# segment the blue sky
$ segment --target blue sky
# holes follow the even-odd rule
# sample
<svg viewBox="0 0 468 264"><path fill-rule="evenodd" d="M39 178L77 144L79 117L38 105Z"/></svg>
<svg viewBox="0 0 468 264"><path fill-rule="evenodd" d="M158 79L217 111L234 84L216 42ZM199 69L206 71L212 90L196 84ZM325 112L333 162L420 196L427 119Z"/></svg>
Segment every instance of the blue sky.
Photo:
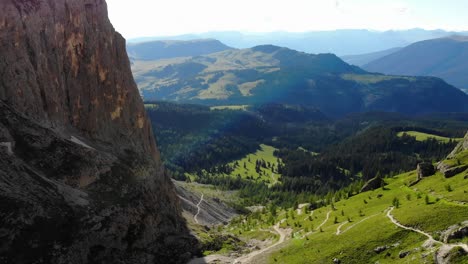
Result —
<svg viewBox="0 0 468 264"><path fill-rule="evenodd" d="M198 33L212 31L225 31L264 32L279 31L300 32L322 30L347 29L362 29L381 30L418 28L431 29L442 29L458 31L468 30L468 0L285 0L168 0L164 1L144 0L107 0L110 18L115 28L127 38L147 36L168 36L189 33Z"/></svg>

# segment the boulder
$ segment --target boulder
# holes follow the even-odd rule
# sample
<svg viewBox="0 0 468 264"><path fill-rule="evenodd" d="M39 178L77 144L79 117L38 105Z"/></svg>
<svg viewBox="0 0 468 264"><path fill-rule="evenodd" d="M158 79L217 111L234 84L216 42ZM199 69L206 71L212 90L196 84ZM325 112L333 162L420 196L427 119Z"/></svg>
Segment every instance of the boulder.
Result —
<svg viewBox="0 0 468 264"><path fill-rule="evenodd" d="M410 254L410 252L408 251L400 251L399 254L399 258L404 258Z"/></svg>
<svg viewBox="0 0 468 264"><path fill-rule="evenodd" d="M386 244L385 246L381 246L374 248L374 249L373 251L378 254L384 251L389 248Z"/></svg>
<svg viewBox="0 0 468 264"><path fill-rule="evenodd" d="M363 187L361 188L360 192L364 192L376 189L381 187L384 182L382 178L380 177L374 177L365 183Z"/></svg>
<svg viewBox="0 0 468 264"><path fill-rule="evenodd" d="M421 178L431 176L435 174L435 169L432 163L428 162L422 162L417 165L417 169L418 179L423 179Z"/></svg>

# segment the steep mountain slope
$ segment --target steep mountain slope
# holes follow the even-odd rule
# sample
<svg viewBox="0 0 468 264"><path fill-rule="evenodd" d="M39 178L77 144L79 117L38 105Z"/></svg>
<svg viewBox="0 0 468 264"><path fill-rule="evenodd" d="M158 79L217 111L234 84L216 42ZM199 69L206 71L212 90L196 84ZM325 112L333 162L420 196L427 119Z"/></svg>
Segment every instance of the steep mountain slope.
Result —
<svg viewBox="0 0 468 264"><path fill-rule="evenodd" d="M392 76L368 73L357 67L347 64L331 53L314 55L270 45L241 50L232 50L191 58L182 58L160 61L136 61L132 69L140 90L146 100L160 99L213 105L266 103L273 102L291 104L301 104L318 108L327 115L341 115L351 112L378 110L411 113L463 111L468 110L468 96L437 78L427 78Z"/></svg>
<svg viewBox="0 0 468 264"><path fill-rule="evenodd" d="M0 37L0 70L2 77L0 84L0 252L0 263L157 263L184 262L196 249L196 241L190 236L180 213L181 209L171 181L164 173L152 134L152 130L132 76L125 50L125 40L114 30L107 17L107 5L103 0L18 0L0 1Z"/></svg>
<svg viewBox="0 0 468 264"><path fill-rule="evenodd" d="M468 89L468 75L466 74L468 67L468 38L460 36L451 37L435 39L418 42L404 48L399 51L366 64L363 68L369 71L390 74L430 76L438 77L459 88Z"/></svg>
<svg viewBox="0 0 468 264"><path fill-rule="evenodd" d="M373 61L389 55L398 51L402 49L398 47L395 48L393 48L381 51L363 54L355 55L350 55L340 56L341 60L342 59L349 64L360 66L366 65L367 64Z"/></svg>
<svg viewBox="0 0 468 264"><path fill-rule="evenodd" d="M389 49L395 47L402 47L418 41L443 37L455 34L460 34L467 35L467 32L449 32L441 30L426 30L417 28L406 30L375 31L359 29L350 29L327 31L316 31L295 33L291 32L248 33L231 31L223 32L212 32L166 37L144 38L129 40L131 42L138 42L154 40L174 39L181 40L191 40L205 38L210 38L219 40L229 46L236 48L249 48L260 45L271 44L310 53L333 53L340 56L344 55L361 54Z"/></svg>
<svg viewBox="0 0 468 264"><path fill-rule="evenodd" d="M155 41L140 43L129 43L127 46L127 51L130 58L138 60L153 60L180 57L189 57L203 55L217 52L231 49L231 48L216 40L212 39L197 39L199 40L183 41L173 41L169 40L161 41Z"/></svg>

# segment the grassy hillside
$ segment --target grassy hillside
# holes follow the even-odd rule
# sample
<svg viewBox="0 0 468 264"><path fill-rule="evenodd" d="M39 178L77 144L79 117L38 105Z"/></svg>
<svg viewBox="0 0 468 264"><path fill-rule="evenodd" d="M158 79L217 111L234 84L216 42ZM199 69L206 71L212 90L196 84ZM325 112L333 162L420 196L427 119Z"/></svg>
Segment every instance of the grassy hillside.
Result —
<svg viewBox="0 0 468 264"><path fill-rule="evenodd" d="M278 172L278 164L281 164L281 160L274 156L273 153L276 149L270 146L262 144L259 150L252 154L250 154L243 158L239 160L233 162L228 165L233 166L234 170L230 173L233 177L239 175L243 178L247 178L258 181L261 181L269 185L272 185L277 183L280 176ZM258 166L258 169L256 169L258 162L266 163L266 166Z"/></svg>
<svg viewBox="0 0 468 264"><path fill-rule="evenodd" d="M409 136L415 137L417 141L424 141L432 138L438 140L438 141L447 143L448 142L451 140L453 141L457 141L457 142L462 140L462 138L451 138L435 135L421 132L415 131L402 131L397 133L398 136L401 137L405 134Z"/></svg>
<svg viewBox="0 0 468 264"><path fill-rule="evenodd" d="M416 172L411 172L386 180L388 184L385 188L363 193L335 203L333 208L321 208L311 222L320 223L324 218L324 212L331 212L329 219L321 228L323 232L318 231L308 235L306 240L300 236L305 232L299 228L293 228L297 234L281 252L274 253L270 259L270 263L305 263L304 258L313 263L328 263L332 258L337 258L346 263L366 263L378 261L382 263L420 263L431 262L435 248L422 246L428 238L415 232L402 229L394 225L390 220L387 215L390 206L395 206L395 198L399 201L399 207L390 212L401 224L423 230L436 238L440 236L441 232L451 226L468 220L468 209L467 203L468 182L464 178L467 173L461 173L449 180L443 180L440 174L425 179L416 185L410 187L406 186L416 179ZM438 188L434 191L433 186L451 185L455 186L453 191L449 191L445 188ZM295 217L299 220L286 222L290 224L308 225L301 218ZM382 246L390 246L383 253L377 253L373 250ZM408 257L400 258L399 253L410 251ZM337 236L337 229L341 231Z"/></svg>
<svg viewBox="0 0 468 264"><path fill-rule="evenodd" d="M415 170L385 180L385 187L336 200L328 206L314 209L302 204L295 208L279 210L267 207L262 213L243 216L225 228L225 232L240 233L247 231L254 234L256 230L266 230L276 223L289 234L285 242L273 249L268 253L259 255L252 259L255 263L331 263L334 258L339 259L343 263L432 263L436 251L442 246L468 242L468 238L443 241L443 232L451 226L460 224L468 219L468 170L448 179L444 178L441 173L425 178L415 185L410 185L418 178ZM391 217L407 228L413 228L433 237L435 241L429 242L426 235L400 227L391 221ZM454 263L465 263L468 259L468 255L458 254Z"/></svg>
<svg viewBox="0 0 468 264"><path fill-rule="evenodd" d="M335 116L355 112L375 110L409 113L413 114L431 112L458 112L468 110L468 95L438 79L432 78L392 76L368 73L356 67L347 64L333 54L323 54L313 55L275 46L265 45L248 49L223 51L207 55L192 57L150 61L135 60L132 69L137 83L145 100L166 100L182 102L199 103L212 106L235 105L246 105L270 103L299 104L316 108L328 115Z"/></svg>
<svg viewBox="0 0 468 264"><path fill-rule="evenodd" d="M466 263L468 259L468 236L459 234L462 227L468 228L468 167L447 179L442 172L437 171L420 179L416 170L383 179L383 184L376 189L359 193L352 189L344 189L326 196L321 200L311 199L309 203L297 204L289 208L279 208L265 200L260 209L252 213L240 216L218 231L226 235L264 239L265 232L276 233L280 238L261 248L251 248L242 250L241 256L225 251L234 263L382 263L434 263L436 258L438 263ZM465 138L442 163L454 167L468 165L468 138Z"/></svg>

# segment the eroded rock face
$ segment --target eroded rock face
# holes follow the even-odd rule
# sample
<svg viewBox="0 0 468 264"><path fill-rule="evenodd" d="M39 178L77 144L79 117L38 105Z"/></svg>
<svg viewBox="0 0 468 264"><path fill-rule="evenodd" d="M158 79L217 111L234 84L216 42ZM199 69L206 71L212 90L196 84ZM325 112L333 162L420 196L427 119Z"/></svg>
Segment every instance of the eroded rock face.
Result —
<svg viewBox="0 0 468 264"><path fill-rule="evenodd" d="M0 196L0 263L184 263L197 249L197 242L189 233L181 216L181 208L170 179L164 174L148 120L131 74L123 38L115 32L107 17L106 4L101 0L2 0L0 4L0 96Z"/></svg>
<svg viewBox="0 0 468 264"><path fill-rule="evenodd" d="M114 148L143 150L157 157L154 141L139 94L129 69L129 63L125 48L125 41L113 28L107 17L107 8L104 0L2 0L0 4L0 49L2 81L0 85L0 98L19 111L47 126L62 130L72 126L87 136L97 140L115 143Z"/></svg>

